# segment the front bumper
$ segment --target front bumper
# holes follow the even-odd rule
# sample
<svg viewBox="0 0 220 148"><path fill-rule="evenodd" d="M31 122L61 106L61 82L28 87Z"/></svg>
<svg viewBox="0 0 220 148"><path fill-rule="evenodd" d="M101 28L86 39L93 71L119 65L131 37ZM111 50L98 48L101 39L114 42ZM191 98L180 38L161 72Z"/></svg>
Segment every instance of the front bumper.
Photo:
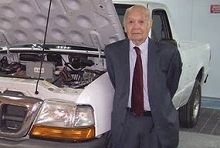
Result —
<svg viewBox="0 0 220 148"><path fill-rule="evenodd" d="M91 141L76 143L70 143L62 142L50 141L34 139L29 139L21 141L13 141L4 139L0 139L0 148L10 148L14 147L19 148L44 148L42 147L49 148L105 148L107 144L108 143L106 138L104 137L100 137L102 138L91 140Z"/></svg>

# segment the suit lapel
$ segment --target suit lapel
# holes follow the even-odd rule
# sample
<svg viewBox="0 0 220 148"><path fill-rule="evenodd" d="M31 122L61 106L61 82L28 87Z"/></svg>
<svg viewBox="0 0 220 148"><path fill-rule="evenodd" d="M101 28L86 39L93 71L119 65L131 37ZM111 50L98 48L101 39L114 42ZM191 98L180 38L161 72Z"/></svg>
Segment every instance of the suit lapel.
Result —
<svg viewBox="0 0 220 148"><path fill-rule="evenodd" d="M125 40L124 45L121 47L124 47L123 52L125 52L125 54L123 53L120 55L124 55L123 60L125 64L124 67L125 65L125 71L122 73L124 73L124 77L126 78L127 81L128 79L127 84L128 87L127 90L131 89L130 88L130 62L129 55L130 57L129 53L130 49L129 42L129 40Z"/></svg>
<svg viewBox="0 0 220 148"><path fill-rule="evenodd" d="M156 93L155 93L157 80L155 79L157 79L156 75L157 77L157 72L158 68L157 67L158 63L157 52L159 49L157 45L153 40L149 39L148 52L148 80L147 78L148 82L148 92L150 105L152 105L152 101L154 101L150 99L153 98L155 98Z"/></svg>
<svg viewBox="0 0 220 148"><path fill-rule="evenodd" d="M126 41L122 42L121 46L118 48L121 48L120 56L121 60L120 58L121 64L119 65L121 65L120 69L121 73L121 78L124 78L119 81L122 81L122 84L124 84L122 90L123 88L122 92L123 90L125 97L124 103L126 103L123 105L127 106L129 96L130 84L130 66L129 53L130 49L129 44L129 40L124 40Z"/></svg>

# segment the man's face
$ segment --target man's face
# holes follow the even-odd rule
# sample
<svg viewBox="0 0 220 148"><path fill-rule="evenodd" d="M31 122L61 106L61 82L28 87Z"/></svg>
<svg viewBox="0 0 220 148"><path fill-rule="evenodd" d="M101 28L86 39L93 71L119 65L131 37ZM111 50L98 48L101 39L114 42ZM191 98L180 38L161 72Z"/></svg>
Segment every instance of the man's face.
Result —
<svg viewBox="0 0 220 148"><path fill-rule="evenodd" d="M127 17L125 21L125 32L126 32L128 37L135 45L139 45L143 43L146 39L147 38L152 24L151 20L147 14L146 13L144 9L138 8L132 8L128 13Z"/></svg>

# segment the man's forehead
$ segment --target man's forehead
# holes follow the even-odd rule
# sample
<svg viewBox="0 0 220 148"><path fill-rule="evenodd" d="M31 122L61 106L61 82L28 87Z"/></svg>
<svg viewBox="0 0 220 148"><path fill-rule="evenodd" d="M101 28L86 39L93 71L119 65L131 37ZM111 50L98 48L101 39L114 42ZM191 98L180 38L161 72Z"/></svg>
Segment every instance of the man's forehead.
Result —
<svg viewBox="0 0 220 148"><path fill-rule="evenodd" d="M128 15L133 15L138 14L144 16L148 16L146 9L143 7L135 7L131 9L130 10L128 13Z"/></svg>
<svg viewBox="0 0 220 148"><path fill-rule="evenodd" d="M139 18L148 18L148 16L145 10L143 9L131 9L133 10L129 11L128 16L128 18L134 18L132 17Z"/></svg>

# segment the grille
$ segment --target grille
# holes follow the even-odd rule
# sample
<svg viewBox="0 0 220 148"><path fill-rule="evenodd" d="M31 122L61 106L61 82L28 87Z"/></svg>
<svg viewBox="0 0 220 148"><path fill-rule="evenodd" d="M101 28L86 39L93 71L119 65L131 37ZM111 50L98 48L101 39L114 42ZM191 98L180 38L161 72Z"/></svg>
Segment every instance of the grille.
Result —
<svg viewBox="0 0 220 148"><path fill-rule="evenodd" d="M17 132L20 130L21 130L22 126L24 123L25 118L28 111L28 109L27 107L17 106L8 104L4 104L2 105L1 120L0 127L2 132L16 133Z"/></svg>
<svg viewBox="0 0 220 148"><path fill-rule="evenodd" d="M1 137L10 138L19 138L23 137L27 135L29 128L30 130L31 125L36 117L41 105L42 105L43 101L37 98L22 96L10 96L0 95L0 135Z"/></svg>

